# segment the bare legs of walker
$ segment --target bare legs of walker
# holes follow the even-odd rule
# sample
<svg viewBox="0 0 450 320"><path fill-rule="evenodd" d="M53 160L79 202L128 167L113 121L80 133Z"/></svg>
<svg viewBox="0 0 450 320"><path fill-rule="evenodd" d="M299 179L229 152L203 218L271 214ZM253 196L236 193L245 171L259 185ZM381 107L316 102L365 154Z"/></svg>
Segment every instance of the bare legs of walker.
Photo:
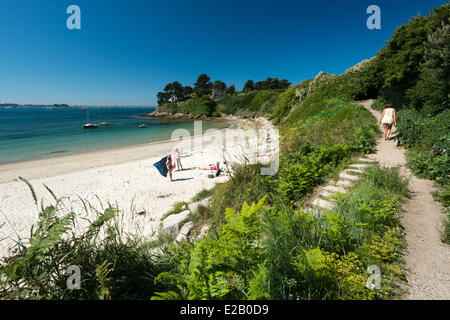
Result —
<svg viewBox="0 0 450 320"><path fill-rule="evenodd" d="M387 123L383 124L384 128L384 133L383 135L385 140L389 140L390 138L390 136L392 128L392 124L385 124Z"/></svg>

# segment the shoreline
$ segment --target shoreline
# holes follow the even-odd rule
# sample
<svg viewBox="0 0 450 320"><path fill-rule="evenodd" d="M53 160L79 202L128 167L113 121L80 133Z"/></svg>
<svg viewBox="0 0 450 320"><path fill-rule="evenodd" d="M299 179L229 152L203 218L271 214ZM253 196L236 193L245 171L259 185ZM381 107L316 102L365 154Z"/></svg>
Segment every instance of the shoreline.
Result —
<svg viewBox="0 0 450 320"><path fill-rule="evenodd" d="M0 163L0 184L17 180L18 176L30 177L30 179L36 179L102 166L120 164L126 162L140 160L151 157L155 157L170 152L173 146L179 141L164 140L146 143L131 144L126 146L109 147L94 151L85 150L80 152L72 153L54 153L50 155L36 159L25 160L12 162ZM58 167L50 175L46 173L38 174L35 172L27 172L33 169L50 165ZM218 131L223 132L230 129L234 129L242 121L236 120L229 120L229 126ZM195 139L201 136L206 137L214 134L202 134L200 135L193 135L191 139ZM74 170L71 166L66 166L68 162L76 167ZM80 162L75 165L74 162ZM66 168L58 168L61 166Z"/></svg>

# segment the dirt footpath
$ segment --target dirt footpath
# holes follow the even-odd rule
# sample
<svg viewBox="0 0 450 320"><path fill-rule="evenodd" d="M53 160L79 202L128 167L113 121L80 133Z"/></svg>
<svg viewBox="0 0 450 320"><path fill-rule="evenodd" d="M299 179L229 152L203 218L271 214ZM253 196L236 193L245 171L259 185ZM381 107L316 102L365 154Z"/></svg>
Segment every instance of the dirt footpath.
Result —
<svg viewBox="0 0 450 320"><path fill-rule="evenodd" d="M432 194L436 189L432 181L418 178L406 167L405 150L397 147L395 141L386 141L382 138L377 141L377 153L368 156L377 161L383 166L389 167L396 166L401 166L401 173L410 177L409 188L413 194L404 207L406 211L402 218L402 223L405 229L408 248L405 257L406 264L409 271L407 275L409 291L405 298L411 300L421 300L450 299L450 246L441 242L440 236L445 217L443 213L441 204L433 198ZM379 120L381 116L381 112L371 109L373 99L359 102Z"/></svg>

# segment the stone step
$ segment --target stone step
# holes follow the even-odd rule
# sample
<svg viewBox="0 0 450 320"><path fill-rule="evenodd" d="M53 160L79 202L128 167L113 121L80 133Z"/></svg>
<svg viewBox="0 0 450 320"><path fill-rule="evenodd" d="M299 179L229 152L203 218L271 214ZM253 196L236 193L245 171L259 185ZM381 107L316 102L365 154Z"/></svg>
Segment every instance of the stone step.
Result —
<svg viewBox="0 0 450 320"><path fill-rule="evenodd" d="M336 186L341 187L347 187L351 186L351 182L348 180L341 180L337 182L336 185Z"/></svg>
<svg viewBox="0 0 450 320"><path fill-rule="evenodd" d="M180 224L188 217L191 212L189 210L185 210L185 211L175 214L170 215L162 221L161 231L160 229L161 234L170 234L174 236L175 237L178 233L180 228Z"/></svg>
<svg viewBox="0 0 450 320"><path fill-rule="evenodd" d="M359 158L358 160L359 162L372 163L376 162L376 160L368 158Z"/></svg>
<svg viewBox="0 0 450 320"><path fill-rule="evenodd" d="M367 167L367 164L353 164L348 167L350 168L363 169Z"/></svg>
<svg viewBox="0 0 450 320"><path fill-rule="evenodd" d="M359 177L355 175L351 175L347 173L344 171L339 175L340 179L343 179L353 181L358 180Z"/></svg>
<svg viewBox="0 0 450 320"><path fill-rule="evenodd" d="M325 209L331 209L333 205L334 204L330 202L322 199L317 199L312 202L312 205Z"/></svg>
<svg viewBox="0 0 450 320"><path fill-rule="evenodd" d="M334 194L333 192L330 192L326 190L321 190L318 195L319 197L323 197L327 198Z"/></svg>
<svg viewBox="0 0 450 320"><path fill-rule="evenodd" d="M362 170L350 168L347 168L345 171L347 172L345 173L352 174L354 175L355 173L360 174L364 173L363 172Z"/></svg>
<svg viewBox="0 0 450 320"><path fill-rule="evenodd" d="M329 192L337 193L335 192L345 193L347 192L344 188L340 187L332 186L327 186L322 189Z"/></svg>
<svg viewBox="0 0 450 320"><path fill-rule="evenodd" d="M181 229L175 241L179 243L180 242L187 240L188 236L190 232L194 226L193 222L189 221L190 222L185 223Z"/></svg>
<svg viewBox="0 0 450 320"><path fill-rule="evenodd" d="M197 210L199 206L208 206L209 200L211 198L207 198L198 202L192 203L188 205L188 210L193 213L195 213Z"/></svg>

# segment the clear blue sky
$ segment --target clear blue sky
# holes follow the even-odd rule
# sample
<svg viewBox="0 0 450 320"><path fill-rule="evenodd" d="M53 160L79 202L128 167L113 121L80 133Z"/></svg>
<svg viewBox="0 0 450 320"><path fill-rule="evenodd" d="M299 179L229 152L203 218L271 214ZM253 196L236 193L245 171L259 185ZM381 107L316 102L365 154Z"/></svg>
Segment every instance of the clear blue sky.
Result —
<svg viewBox="0 0 450 320"><path fill-rule="evenodd" d="M364 59L373 57L391 36L395 28L419 13L425 16L433 7L445 4L446 0L322 0L279 0L275 1L255 0L231 0L225 1L203 0L147 0L0 0L0 102L47 104L59 103L101 105L155 105L157 93L169 82L176 80L185 85L192 85L199 73L206 73L213 79L236 84L239 91L247 79L262 80L268 77L284 78L296 83L315 76L319 72L340 73ZM381 7L382 30L368 30L366 26L366 9L371 3ZM66 26L67 6L75 4L81 8L81 30L68 30Z"/></svg>

